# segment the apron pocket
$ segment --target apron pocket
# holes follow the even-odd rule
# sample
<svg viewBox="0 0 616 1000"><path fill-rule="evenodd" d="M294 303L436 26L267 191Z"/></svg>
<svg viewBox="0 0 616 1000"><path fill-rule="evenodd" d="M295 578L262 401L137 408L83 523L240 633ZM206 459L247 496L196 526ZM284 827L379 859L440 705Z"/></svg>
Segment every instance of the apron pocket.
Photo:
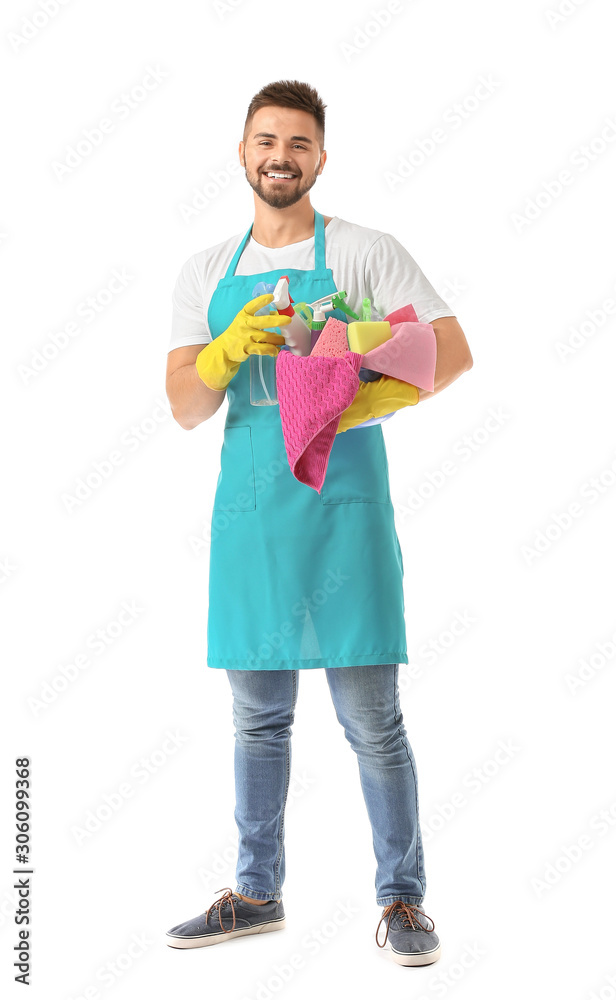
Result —
<svg viewBox="0 0 616 1000"><path fill-rule="evenodd" d="M225 427L221 458L221 469L218 479L214 501L213 510L239 512L256 510L256 500L253 450L250 426Z"/></svg>
<svg viewBox="0 0 616 1000"><path fill-rule="evenodd" d="M390 495L387 455L381 425L374 426L357 430L351 429L336 436L330 455L325 478L320 496L322 504L358 502L371 502L390 503Z"/></svg>

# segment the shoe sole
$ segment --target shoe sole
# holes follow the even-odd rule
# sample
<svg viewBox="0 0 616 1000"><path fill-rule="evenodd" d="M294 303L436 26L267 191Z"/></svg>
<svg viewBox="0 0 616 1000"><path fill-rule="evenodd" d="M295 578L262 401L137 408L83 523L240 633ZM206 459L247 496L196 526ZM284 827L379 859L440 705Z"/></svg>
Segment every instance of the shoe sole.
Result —
<svg viewBox="0 0 616 1000"><path fill-rule="evenodd" d="M394 961L399 964L404 966L413 967L426 965L434 963L440 958L441 952L440 943L436 948L429 952L413 953L400 953L391 948L391 954Z"/></svg>
<svg viewBox="0 0 616 1000"><path fill-rule="evenodd" d="M185 937L167 934L168 939L167 944L171 947L182 949L208 946L242 936L280 930L285 928L285 917L278 920L272 921L237 930L192 937Z"/></svg>

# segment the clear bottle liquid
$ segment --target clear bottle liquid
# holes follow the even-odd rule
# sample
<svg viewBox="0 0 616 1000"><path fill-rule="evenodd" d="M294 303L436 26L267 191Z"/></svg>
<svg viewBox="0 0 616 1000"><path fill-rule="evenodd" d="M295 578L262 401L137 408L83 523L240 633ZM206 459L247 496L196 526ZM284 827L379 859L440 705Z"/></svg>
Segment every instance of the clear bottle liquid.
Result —
<svg viewBox="0 0 616 1000"><path fill-rule="evenodd" d="M250 369L250 401L252 405L274 405L278 403L276 376L276 364L277 356L252 354L249 359ZM280 350L288 350L297 355L304 356L311 353L311 326L294 306L294 313L290 324L285 325L283 329L275 327L269 328L288 342L281 346ZM254 286L253 297L275 290L276 286L261 282ZM257 311L254 315L266 315L275 310L273 302ZM289 304L289 299L281 294L282 307ZM307 313L307 308L303 302L299 304L305 308Z"/></svg>
<svg viewBox="0 0 616 1000"><path fill-rule="evenodd" d="M250 401L252 405L277 405L278 401L275 369L276 365L276 356L252 354L249 359L250 373ZM272 292L275 286L263 283L259 283L253 291L253 296L266 293ZM255 315L268 315L271 311L271 305L267 305L257 311ZM276 333L280 334L280 329L272 328Z"/></svg>
<svg viewBox="0 0 616 1000"><path fill-rule="evenodd" d="M276 377L276 357L268 355L251 354L249 359L250 371L250 404L255 405L273 405L278 404Z"/></svg>

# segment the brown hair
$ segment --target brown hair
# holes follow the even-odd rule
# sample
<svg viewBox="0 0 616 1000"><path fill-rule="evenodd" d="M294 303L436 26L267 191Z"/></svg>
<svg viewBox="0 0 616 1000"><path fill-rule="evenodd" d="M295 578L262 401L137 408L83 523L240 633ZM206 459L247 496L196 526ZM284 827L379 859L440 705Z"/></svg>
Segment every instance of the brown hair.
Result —
<svg viewBox="0 0 616 1000"><path fill-rule="evenodd" d="M317 92L311 85L295 80L281 80L265 86L251 99L247 114L244 129L243 139L246 141L251 121L256 111L265 106L274 106L291 108L303 111L313 115L317 124L317 134L322 152L324 144L325 118L325 105Z"/></svg>

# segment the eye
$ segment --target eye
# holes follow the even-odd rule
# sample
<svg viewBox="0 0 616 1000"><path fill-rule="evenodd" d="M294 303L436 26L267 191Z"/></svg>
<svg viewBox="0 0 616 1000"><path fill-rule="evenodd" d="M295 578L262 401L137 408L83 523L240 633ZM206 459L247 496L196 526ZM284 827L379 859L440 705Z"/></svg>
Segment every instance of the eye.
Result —
<svg viewBox="0 0 616 1000"><path fill-rule="evenodd" d="M300 144L294 144L295 148L298 148L305 151L306 149L307 148ZM271 144L269 140L263 140L258 144L263 145L267 145Z"/></svg>

